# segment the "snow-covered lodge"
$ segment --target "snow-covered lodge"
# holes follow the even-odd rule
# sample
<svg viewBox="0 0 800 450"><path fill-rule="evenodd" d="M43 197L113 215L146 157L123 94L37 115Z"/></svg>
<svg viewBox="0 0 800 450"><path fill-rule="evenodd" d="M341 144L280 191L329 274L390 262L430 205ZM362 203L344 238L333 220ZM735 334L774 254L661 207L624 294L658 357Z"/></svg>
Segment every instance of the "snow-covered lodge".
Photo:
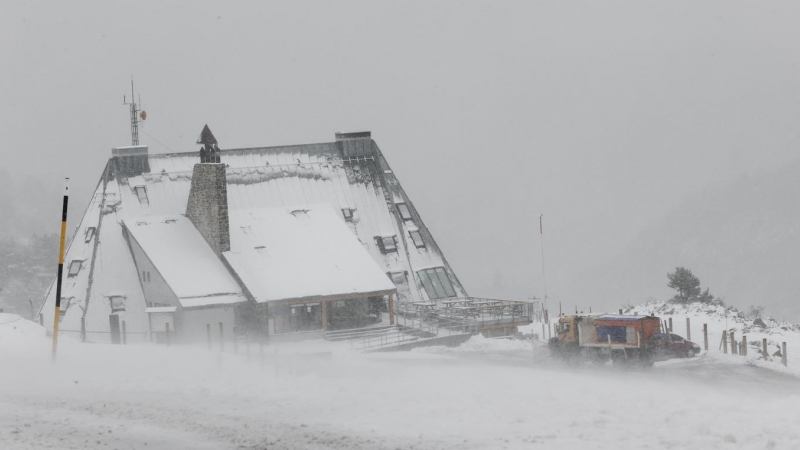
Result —
<svg viewBox="0 0 800 450"><path fill-rule="evenodd" d="M466 293L369 132L337 133L333 143L221 150L207 126L198 141L200 152L149 154L147 146L115 147L67 251L62 289L60 329L67 333L85 331L88 340L118 342L123 327L129 340L163 339L168 331L178 340L204 340L210 326L222 323L226 330L267 335L274 339L303 332L315 335L327 330L366 326L382 320L394 321L395 305L455 297L466 297ZM40 311L42 323L52 329L55 294L55 280Z"/></svg>

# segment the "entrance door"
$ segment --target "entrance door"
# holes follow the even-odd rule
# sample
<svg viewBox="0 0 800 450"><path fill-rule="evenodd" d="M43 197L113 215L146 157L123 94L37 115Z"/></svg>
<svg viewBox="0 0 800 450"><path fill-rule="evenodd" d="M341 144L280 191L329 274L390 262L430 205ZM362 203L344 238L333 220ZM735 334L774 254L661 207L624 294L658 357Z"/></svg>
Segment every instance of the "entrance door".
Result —
<svg viewBox="0 0 800 450"><path fill-rule="evenodd" d="M121 342L120 328L119 317L118 315L109 315L110 326L111 340L112 344L120 344Z"/></svg>

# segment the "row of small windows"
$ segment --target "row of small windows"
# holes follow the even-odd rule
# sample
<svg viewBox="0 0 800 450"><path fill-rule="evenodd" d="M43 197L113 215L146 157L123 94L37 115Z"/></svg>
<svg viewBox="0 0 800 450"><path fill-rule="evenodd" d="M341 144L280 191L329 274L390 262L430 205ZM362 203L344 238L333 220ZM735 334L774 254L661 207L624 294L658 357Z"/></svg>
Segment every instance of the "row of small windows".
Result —
<svg viewBox="0 0 800 450"><path fill-rule="evenodd" d="M150 282L151 280L151 276L149 271L142 271L140 275L140 280L143 282Z"/></svg>

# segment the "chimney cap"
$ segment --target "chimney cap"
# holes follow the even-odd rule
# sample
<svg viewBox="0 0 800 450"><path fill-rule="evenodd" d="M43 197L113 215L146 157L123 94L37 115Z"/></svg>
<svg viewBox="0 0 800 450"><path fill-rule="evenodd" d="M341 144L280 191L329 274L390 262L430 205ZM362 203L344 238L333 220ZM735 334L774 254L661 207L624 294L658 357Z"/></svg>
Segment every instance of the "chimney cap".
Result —
<svg viewBox="0 0 800 450"><path fill-rule="evenodd" d="M207 124L206 124L200 134L197 140L196 144L206 144L213 145L218 143L216 139Z"/></svg>
<svg viewBox="0 0 800 450"><path fill-rule="evenodd" d="M338 132L335 133L335 138L337 142L340 141L362 139L371 139L371 131L362 131L360 132L350 132L346 133Z"/></svg>

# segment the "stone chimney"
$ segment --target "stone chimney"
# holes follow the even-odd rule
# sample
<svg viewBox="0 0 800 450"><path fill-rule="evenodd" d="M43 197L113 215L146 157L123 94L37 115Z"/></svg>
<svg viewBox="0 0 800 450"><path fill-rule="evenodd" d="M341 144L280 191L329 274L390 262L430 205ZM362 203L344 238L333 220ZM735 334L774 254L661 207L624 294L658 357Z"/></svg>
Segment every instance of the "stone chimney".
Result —
<svg viewBox="0 0 800 450"><path fill-rule="evenodd" d="M187 206L186 215L217 255L230 250L229 220L228 213L227 188L225 164L220 163L220 155L216 140L206 124L197 143L205 144L200 153L202 162L194 166L190 191Z"/></svg>

